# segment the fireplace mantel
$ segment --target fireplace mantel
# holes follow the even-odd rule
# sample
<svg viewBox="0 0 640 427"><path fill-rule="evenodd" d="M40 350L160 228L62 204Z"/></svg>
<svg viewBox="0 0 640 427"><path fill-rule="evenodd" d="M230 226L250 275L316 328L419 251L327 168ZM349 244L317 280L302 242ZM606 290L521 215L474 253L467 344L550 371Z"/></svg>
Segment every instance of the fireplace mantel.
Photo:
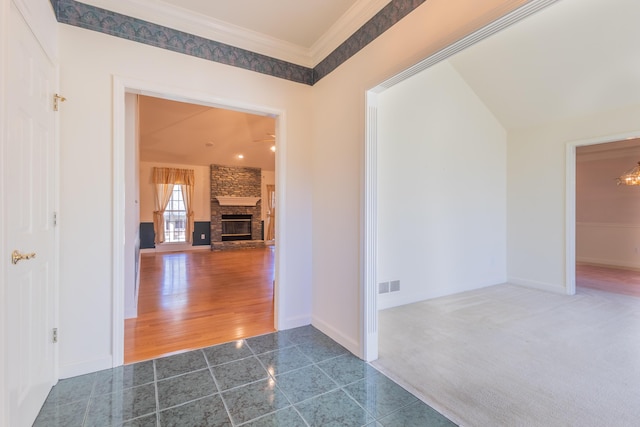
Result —
<svg viewBox="0 0 640 427"><path fill-rule="evenodd" d="M260 200L260 197L251 197L229 196L215 196L221 206L256 206L258 201Z"/></svg>

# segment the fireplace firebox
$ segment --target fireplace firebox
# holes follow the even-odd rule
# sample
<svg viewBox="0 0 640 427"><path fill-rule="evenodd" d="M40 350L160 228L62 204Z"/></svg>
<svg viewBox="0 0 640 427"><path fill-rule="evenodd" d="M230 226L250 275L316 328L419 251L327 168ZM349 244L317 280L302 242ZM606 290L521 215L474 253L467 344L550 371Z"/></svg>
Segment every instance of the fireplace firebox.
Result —
<svg viewBox="0 0 640 427"><path fill-rule="evenodd" d="M229 214L225 215L222 215L222 241L252 240L252 215L234 214Z"/></svg>

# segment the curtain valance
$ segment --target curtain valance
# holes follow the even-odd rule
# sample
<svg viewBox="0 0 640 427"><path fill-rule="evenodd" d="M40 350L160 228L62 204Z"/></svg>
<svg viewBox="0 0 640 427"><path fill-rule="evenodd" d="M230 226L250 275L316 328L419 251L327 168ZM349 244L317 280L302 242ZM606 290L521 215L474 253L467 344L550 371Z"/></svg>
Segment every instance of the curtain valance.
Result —
<svg viewBox="0 0 640 427"><path fill-rule="evenodd" d="M153 184L165 184L186 185L193 186L195 181L194 176L194 170L190 169L165 168L153 167Z"/></svg>

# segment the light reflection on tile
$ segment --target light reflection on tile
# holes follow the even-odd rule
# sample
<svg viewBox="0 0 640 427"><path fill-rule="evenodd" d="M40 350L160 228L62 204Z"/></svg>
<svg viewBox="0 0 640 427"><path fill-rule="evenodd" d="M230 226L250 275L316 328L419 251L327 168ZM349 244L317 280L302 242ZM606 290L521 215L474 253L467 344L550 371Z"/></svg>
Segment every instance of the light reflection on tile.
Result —
<svg viewBox="0 0 640 427"><path fill-rule="evenodd" d="M311 365L312 361L306 356L296 347L290 347L262 354L258 356L271 375L278 375L307 366Z"/></svg>
<svg viewBox="0 0 640 427"><path fill-rule="evenodd" d="M352 399L343 390L337 390L326 394L322 395L295 405L303 417L311 427L337 426L346 427L360 427L375 420Z"/></svg>
<svg viewBox="0 0 640 427"><path fill-rule="evenodd" d="M253 350L256 355L284 348L290 347L294 344L285 338L285 336L279 333L272 333L247 339L247 343L252 350Z"/></svg>
<svg viewBox="0 0 640 427"><path fill-rule="evenodd" d="M364 362L347 352L344 348L312 326L306 326L292 330L232 342L158 359L62 380L52 389L35 423L34 427L91 426L145 427L160 426L224 426L239 425L255 427L280 426L350 426L387 427L421 425L453 426L448 420Z"/></svg>
<svg viewBox="0 0 640 427"><path fill-rule="evenodd" d="M157 382L157 392L160 409L164 409L190 401L217 393L217 388L209 370L205 369L193 372L163 380Z"/></svg>
<svg viewBox="0 0 640 427"><path fill-rule="evenodd" d="M350 395L371 414L377 418L382 417L392 412L417 400L417 398L382 374L376 374L345 387L346 392Z"/></svg>
<svg viewBox="0 0 640 427"><path fill-rule="evenodd" d="M221 390L226 390L256 381L268 378L267 372L256 357L252 357L216 366L211 368L217 383Z"/></svg>
<svg viewBox="0 0 640 427"><path fill-rule="evenodd" d="M240 340L209 347L202 349L207 359L209 366L214 366L248 357L252 355L252 352L246 344L244 340Z"/></svg>
<svg viewBox="0 0 640 427"><path fill-rule="evenodd" d="M265 380L253 383L228 391L222 393L222 397L226 403L231 417L235 424L243 423L283 408L290 405L283 393L271 382Z"/></svg>
<svg viewBox="0 0 640 427"><path fill-rule="evenodd" d="M116 424L156 412L156 405L155 388L153 384L148 384L141 386L127 389L113 393L94 396L90 400L85 425L90 426L100 426Z"/></svg>
<svg viewBox="0 0 640 427"><path fill-rule="evenodd" d="M296 403L319 395L335 389L338 387L336 383L330 379L327 375L315 366L307 366L307 367L280 375L276 377L276 382L280 388L292 403Z"/></svg>
<svg viewBox="0 0 640 427"><path fill-rule="evenodd" d="M350 354L346 354L341 356L318 363L318 366L340 385L345 385L362 379L371 375L375 375L379 372L367 363L356 357Z"/></svg>

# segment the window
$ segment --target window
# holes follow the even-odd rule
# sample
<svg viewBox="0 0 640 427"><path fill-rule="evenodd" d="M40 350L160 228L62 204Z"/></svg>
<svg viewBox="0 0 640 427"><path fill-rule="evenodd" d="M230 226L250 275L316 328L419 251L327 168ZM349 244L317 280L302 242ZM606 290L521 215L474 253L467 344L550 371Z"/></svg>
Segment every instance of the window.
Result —
<svg viewBox="0 0 640 427"><path fill-rule="evenodd" d="M164 213L165 227L164 225L165 242L185 242L186 216L187 218L186 210L180 185L174 185L171 196Z"/></svg>

